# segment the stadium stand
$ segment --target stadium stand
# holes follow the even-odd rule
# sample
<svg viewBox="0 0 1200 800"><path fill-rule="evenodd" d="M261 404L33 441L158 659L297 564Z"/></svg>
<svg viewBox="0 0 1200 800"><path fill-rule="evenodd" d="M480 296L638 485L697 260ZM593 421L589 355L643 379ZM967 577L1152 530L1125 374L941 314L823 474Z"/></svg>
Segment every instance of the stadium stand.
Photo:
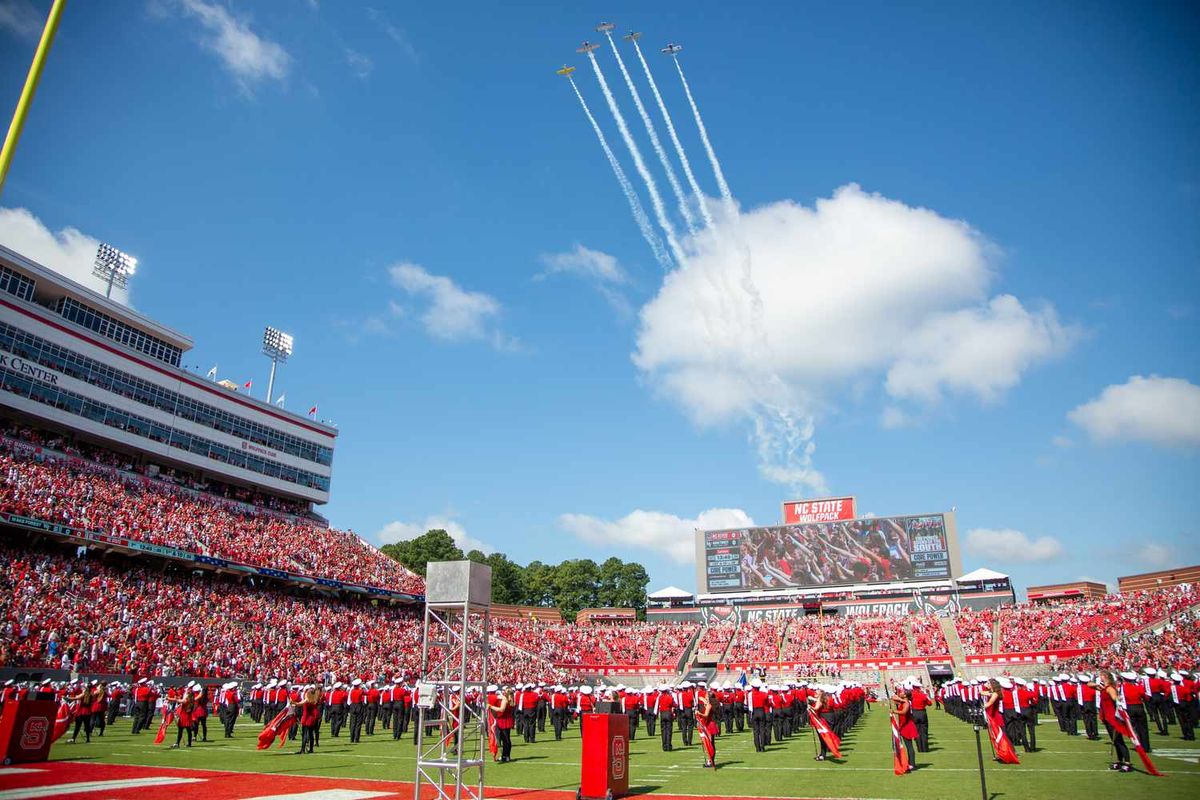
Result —
<svg viewBox="0 0 1200 800"><path fill-rule="evenodd" d="M6 438L0 445L0 511L126 538L152 545L170 547L250 565L405 592L424 593L424 581L349 531L340 531L240 503L234 503L112 466L116 454L109 454L108 462L15 446Z"/></svg>
<svg viewBox="0 0 1200 800"><path fill-rule="evenodd" d="M0 543L0 666L61 668L79 672L122 673L147 676L190 675L220 677L261 677L270 675L375 677L414 673L420 661L421 619L411 608L342 600L311 594L295 595L267 586L250 586L202 571L185 572L164 564L157 570L120 557L81 557L62 547L25 547ZM544 659L502 644L489 659L489 673L499 680L558 680L564 676Z"/></svg>

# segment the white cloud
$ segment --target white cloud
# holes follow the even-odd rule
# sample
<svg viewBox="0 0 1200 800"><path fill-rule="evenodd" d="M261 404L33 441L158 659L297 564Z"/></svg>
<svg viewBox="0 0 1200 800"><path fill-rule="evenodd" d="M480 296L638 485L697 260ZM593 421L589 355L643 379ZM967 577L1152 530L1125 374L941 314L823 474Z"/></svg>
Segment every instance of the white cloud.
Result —
<svg viewBox="0 0 1200 800"><path fill-rule="evenodd" d="M1135 544L1135 557L1138 561L1154 567L1168 567L1175 558L1172 549L1165 545L1152 542Z"/></svg>
<svg viewBox="0 0 1200 800"><path fill-rule="evenodd" d="M367 7L367 17L378 26L402 51L414 63L419 61L419 55L407 31L393 24L384 13L375 8Z"/></svg>
<svg viewBox="0 0 1200 800"><path fill-rule="evenodd" d="M517 340L502 331L497 323L502 312L501 303L488 294L464 290L449 277L432 274L419 265L402 261L388 269L393 284L415 298L424 299L428 304L419 315L420 322L430 336L447 341L486 340L499 350L514 350L520 348ZM403 310L392 304L392 314L399 316Z"/></svg>
<svg viewBox="0 0 1200 800"><path fill-rule="evenodd" d="M1060 448L1068 448L1073 446L1074 442L1069 437L1062 435L1056 435L1051 439L1053 446Z"/></svg>
<svg viewBox="0 0 1200 800"><path fill-rule="evenodd" d="M365 79L370 76L374 67L374 63L370 57L353 49L347 48L345 52L346 61L355 77L361 79Z"/></svg>
<svg viewBox="0 0 1200 800"><path fill-rule="evenodd" d="M1182 378L1146 377L1134 375L1125 384L1107 386L1098 397L1070 411L1067 416L1069 420L1085 430L1093 440L1100 442L1135 441L1171 447L1200 447L1200 387Z"/></svg>
<svg viewBox="0 0 1200 800"><path fill-rule="evenodd" d="M26 208L0 208L0 243L21 254L85 286L103 293L107 290L104 282L91 275L99 241L73 227L66 227L56 233L51 231ZM112 300L129 304L129 290L113 287Z"/></svg>
<svg viewBox="0 0 1200 800"><path fill-rule="evenodd" d="M482 541L469 535L463 525L454 519L445 516L431 515L422 522L412 522L394 521L387 524L377 532L375 538L381 545L416 538L433 529L445 529L458 547L466 553L472 550L479 550L486 554L495 552L494 548Z"/></svg>
<svg viewBox="0 0 1200 800"><path fill-rule="evenodd" d="M576 244L571 251L541 255L539 259L546 268L533 279L541 280L554 275L570 275L579 277L593 284L597 290L621 316L628 316L632 311L629 301L618 287L629 283L628 275L614 256Z"/></svg>
<svg viewBox="0 0 1200 800"><path fill-rule="evenodd" d="M237 18L224 6L199 0L178 0L184 14L195 19L206 32L201 41L203 46L218 56L223 65L237 80L243 91L249 92L253 84L267 79L281 81L287 77L293 60L290 54L278 43L264 38L252 31L248 21Z"/></svg>
<svg viewBox="0 0 1200 800"><path fill-rule="evenodd" d="M1063 554L1063 546L1057 539L1047 536L1032 539L1022 532L1011 529L994 529L978 528L968 531L966 539L966 546L969 551L983 558L989 558L1008 563L1022 563L1053 560Z"/></svg>
<svg viewBox="0 0 1200 800"><path fill-rule="evenodd" d="M1062 355L1078 337L1077 331L1060 324L1053 309L1048 306L1031 313L1012 295L1002 295L992 299L987 305L932 315L900 343L898 359L887 372L886 389L893 397L931 402L939 399L944 391L972 394L985 402L994 402L1019 382L1024 372L1034 364Z"/></svg>
<svg viewBox="0 0 1200 800"><path fill-rule="evenodd" d="M34 41L38 39L45 23L45 19L28 0L0 0L0 29L6 30L20 38Z"/></svg>
<svg viewBox="0 0 1200 800"><path fill-rule="evenodd" d="M930 404L947 395L964 395L985 402L996 402L1030 367L1064 353L1078 333L1060 323L1051 306L1028 310L1013 296L988 297L996 249L968 224L866 192L851 183L810 208L785 200L742 213L738 222L718 221L717 229L689 240L687 260L665 279L657 296L643 308L634 362L662 394L680 405L697 424L708 425L749 418L762 473L770 479L787 479L799 488L820 490L825 482L813 465L815 417L835 403L838 391L882 379L894 407L880 422L895 424L901 420L899 403Z"/></svg>
<svg viewBox="0 0 1200 800"><path fill-rule="evenodd" d="M571 251L542 255L540 259L547 269L538 276L543 277L552 274L570 274L610 284L625 284L628 280L627 275L614 256L576 244Z"/></svg>
<svg viewBox="0 0 1200 800"><path fill-rule="evenodd" d="M913 420L911 416L899 408L892 406L888 406L883 409L880 418L880 424L885 429L892 430L907 427L913 424Z"/></svg>
<svg viewBox="0 0 1200 800"><path fill-rule="evenodd" d="M678 563L692 563L695 556L695 531L754 526L754 522L743 510L723 508L704 511L695 518L688 519L661 512L637 510L618 520L610 521L583 514L564 514L559 517L559 525L582 541L614 547L623 546L647 549L665 554Z"/></svg>

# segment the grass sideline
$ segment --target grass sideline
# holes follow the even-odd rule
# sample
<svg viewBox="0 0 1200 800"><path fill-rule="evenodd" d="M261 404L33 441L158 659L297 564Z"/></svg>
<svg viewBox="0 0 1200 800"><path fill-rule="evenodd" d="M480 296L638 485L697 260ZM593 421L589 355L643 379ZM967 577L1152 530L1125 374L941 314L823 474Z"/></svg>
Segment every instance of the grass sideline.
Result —
<svg viewBox="0 0 1200 800"><path fill-rule="evenodd" d="M676 732L676 750L664 754L657 739L647 738L643 726L631 747L631 790L638 793L682 794L707 797L856 798L907 800L968 800L981 797L974 735L970 726L937 711L931 714L931 754L918 754L919 770L908 776L892 774L889 726L885 712L871 710L843 742L843 763L816 763L811 732L771 746L767 753L755 753L749 732L718 739L718 771L704 770L698 736L694 747L683 747ZM258 727L244 716L232 740L223 739L218 724L210 725L210 741L177 751L153 745L153 733L131 736L129 719L122 719L90 743L67 744L63 738L52 749L50 759L294 775L412 781L416 764L410 736L397 743L381 728L358 745L330 737L323 725L321 746L314 755L297 755L299 740L261 753L255 749ZM1200 791L1200 743L1179 740L1177 727L1172 727L1173 738L1153 737L1155 765L1169 777L1155 778L1143 773L1121 774L1108 771L1109 743L1067 737L1058 732L1054 719L1043 717L1038 733L1042 751L1022 757L1022 765L1004 766L991 762L985 730L983 743L989 800L1058 800L1064 796L1104 800L1196 798ZM579 783L580 742L578 728L572 727L562 742L555 742L549 730L533 746L514 741L512 764L487 766L488 786L574 791Z"/></svg>

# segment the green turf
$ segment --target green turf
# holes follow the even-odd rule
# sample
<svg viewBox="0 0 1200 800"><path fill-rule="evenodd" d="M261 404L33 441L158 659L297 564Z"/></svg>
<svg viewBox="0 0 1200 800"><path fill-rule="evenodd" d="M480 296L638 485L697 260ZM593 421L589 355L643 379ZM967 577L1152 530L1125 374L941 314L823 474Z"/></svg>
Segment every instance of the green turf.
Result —
<svg viewBox="0 0 1200 800"><path fill-rule="evenodd" d="M772 745L767 753L756 753L748 732L718 739L719 771L703 770L700 746L682 747L676 734L676 750L664 754L658 741L641 736L631 746L631 785L636 791L719 796L895 798L899 800L968 800L981 796L972 728L940 712L931 713L931 754L917 754L921 768L914 774L896 777L892 772L889 728L886 715L877 710L869 713L844 740L844 763L816 763L811 733ZM152 745L152 734L130 736L128 720L120 721L102 738L87 744L55 744L51 759L77 759L110 763L412 781L415 763L411 737L397 744L381 729L358 745L330 737L326 728L316 755L295 755L299 741L263 753L255 750L257 727L244 718L233 740L223 739L214 723L215 740L178 751ZM999 800L1058 800L1081 797L1097 800L1200 798L1200 765L1183 759L1200 759L1200 745L1179 740L1176 726L1171 740L1155 736L1155 763L1167 778L1109 772L1109 744L1062 736L1052 718L1044 718L1039 733L1040 752L1022 756L1022 765L1008 767L985 761L988 795ZM580 741L577 727L558 743L548 731L533 745L514 742L513 763L487 766L488 785L575 790L579 780ZM988 757L986 731L982 745Z"/></svg>

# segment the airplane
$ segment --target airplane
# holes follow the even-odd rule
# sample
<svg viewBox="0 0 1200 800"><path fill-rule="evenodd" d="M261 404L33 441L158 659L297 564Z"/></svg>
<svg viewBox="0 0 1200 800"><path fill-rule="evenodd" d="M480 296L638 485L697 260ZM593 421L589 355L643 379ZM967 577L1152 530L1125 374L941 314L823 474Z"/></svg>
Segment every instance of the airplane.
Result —
<svg viewBox="0 0 1200 800"><path fill-rule="evenodd" d="M599 48L599 44L592 43L585 40L577 49L577 52L587 54Z"/></svg>
<svg viewBox="0 0 1200 800"><path fill-rule="evenodd" d="M602 33L609 34L616 26L612 23L606 22L602 22L596 26L595 30Z"/></svg>
<svg viewBox="0 0 1200 800"><path fill-rule="evenodd" d="M556 70L556 74L566 77L570 77L572 73L576 70L576 67L570 66L564 64L561 69Z"/></svg>
<svg viewBox="0 0 1200 800"><path fill-rule="evenodd" d="M636 41L643 35L642 32L638 32L634 31L627 34L623 37L625 40L632 41Z"/></svg>
<svg viewBox="0 0 1200 800"><path fill-rule="evenodd" d="M661 53L669 55L674 56L683 49L681 45L678 45L673 43L669 43L666 47L662 48Z"/></svg>

